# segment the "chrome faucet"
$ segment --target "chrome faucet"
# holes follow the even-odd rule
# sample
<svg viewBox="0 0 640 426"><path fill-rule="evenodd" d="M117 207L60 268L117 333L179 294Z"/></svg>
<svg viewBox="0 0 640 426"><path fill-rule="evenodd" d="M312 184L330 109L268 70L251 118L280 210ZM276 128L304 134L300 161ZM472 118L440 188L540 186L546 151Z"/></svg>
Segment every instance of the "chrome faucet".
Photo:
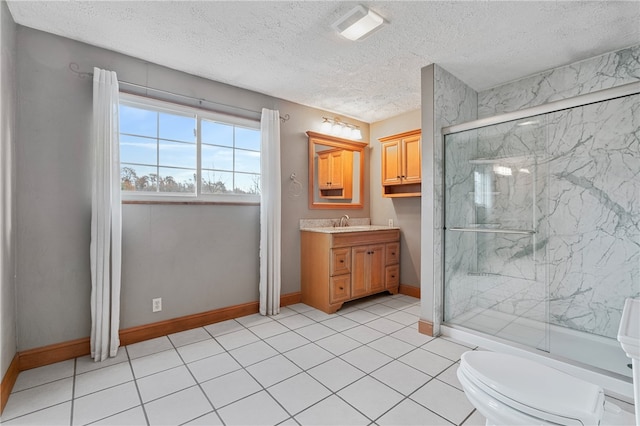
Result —
<svg viewBox="0 0 640 426"><path fill-rule="evenodd" d="M348 224L349 216L345 214L341 217L339 226L341 227L348 226Z"/></svg>

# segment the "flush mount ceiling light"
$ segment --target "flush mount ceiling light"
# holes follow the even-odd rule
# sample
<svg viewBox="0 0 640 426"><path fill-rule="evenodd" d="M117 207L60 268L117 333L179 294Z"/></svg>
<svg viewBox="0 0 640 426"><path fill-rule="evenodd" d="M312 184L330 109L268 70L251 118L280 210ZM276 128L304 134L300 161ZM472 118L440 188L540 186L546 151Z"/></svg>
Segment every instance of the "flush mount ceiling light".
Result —
<svg viewBox="0 0 640 426"><path fill-rule="evenodd" d="M342 36L353 41L362 40L369 36L381 28L386 21L378 14L360 5L358 5L337 21L331 26Z"/></svg>

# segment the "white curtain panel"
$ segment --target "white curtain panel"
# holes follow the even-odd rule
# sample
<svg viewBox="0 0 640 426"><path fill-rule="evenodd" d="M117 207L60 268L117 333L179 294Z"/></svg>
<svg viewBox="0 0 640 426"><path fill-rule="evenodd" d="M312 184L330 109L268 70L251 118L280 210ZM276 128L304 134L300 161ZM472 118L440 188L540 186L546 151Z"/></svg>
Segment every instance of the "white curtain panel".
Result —
<svg viewBox="0 0 640 426"><path fill-rule="evenodd" d="M92 358L97 362L116 355L120 344L119 335L121 260L121 204L119 150L119 88L116 72L94 68L93 87L93 120L92 205L90 257L92 286L91 297L91 312L92 324L90 341Z"/></svg>
<svg viewBox="0 0 640 426"><path fill-rule="evenodd" d="M263 109L261 117L261 192L260 215L260 314L265 315L275 315L279 313L280 309L281 275L281 182L280 159L280 122L279 111Z"/></svg>

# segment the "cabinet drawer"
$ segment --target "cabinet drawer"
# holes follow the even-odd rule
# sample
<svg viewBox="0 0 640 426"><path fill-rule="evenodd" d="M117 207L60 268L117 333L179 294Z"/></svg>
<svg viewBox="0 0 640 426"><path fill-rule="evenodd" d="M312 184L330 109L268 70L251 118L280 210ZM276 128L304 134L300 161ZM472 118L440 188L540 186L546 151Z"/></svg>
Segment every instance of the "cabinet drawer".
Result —
<svg viewBox="0 0 640 426"><path fill-rule="evenodd" d="M385 265L391 265L399 263L399 243L387 243L385 246Z"/></svg>
<svg viewBox="0 0 640 426"><path fill-rule="evenodd" d="M347 300L351 297L350 286L351 275L342 275L338 276L331 277L330 282L330 303L334 303L342 301Z"/></svg>
<svg viewBox="0 0 640 426"><path fill-rule="evenodd" d="M348 248L342 248L338 249L331 249L331 268L330 275L333 276L338 275L347 274L351 272L351 250Z"/></svg>
<svg viewBox="0 0 640 426"><path fill-rule="evenodd" d="M385 287L390 288L399 287L399 265L393 265L385 267Z"/></svg>

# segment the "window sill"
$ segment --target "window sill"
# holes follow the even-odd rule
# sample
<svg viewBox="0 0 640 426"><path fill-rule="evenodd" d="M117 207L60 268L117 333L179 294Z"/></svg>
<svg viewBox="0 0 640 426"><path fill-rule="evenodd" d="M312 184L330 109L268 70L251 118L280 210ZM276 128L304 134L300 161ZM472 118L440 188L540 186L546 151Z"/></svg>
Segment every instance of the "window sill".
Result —
<svg viewBox="0 0 640 426"><path fill-rule="evenodd" d="M260 197L248 195L213 195L197 197L190 195L167 195L145 194L128 194L122 193L122 204L125 205L225 205L248 206L260 206Z"/></svg>

